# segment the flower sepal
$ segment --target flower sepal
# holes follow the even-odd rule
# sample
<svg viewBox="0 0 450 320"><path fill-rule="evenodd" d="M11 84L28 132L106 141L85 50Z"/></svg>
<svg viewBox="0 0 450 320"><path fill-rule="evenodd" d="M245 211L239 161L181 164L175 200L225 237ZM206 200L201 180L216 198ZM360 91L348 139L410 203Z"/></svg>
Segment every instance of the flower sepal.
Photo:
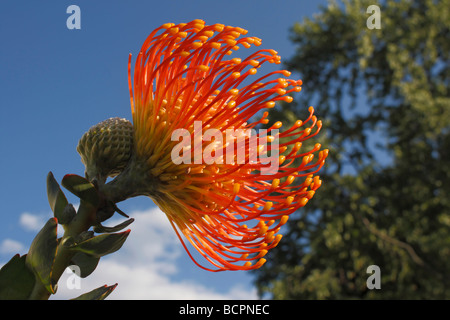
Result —
<svg viewBox="0 0 450 320"><path fill-rule="evenodd" d="M68 174L63 177L62 184L65 188L78 197L82 200L88 203L94 207L98 207L100 204L100 197L98 192L95 186L89 181L85 178L75 174Z"/></svg>
<svg viewBox="0 0 450 320"><path fill-rule="evenodd" d="M69 204L67 199L60 187L54 176L52 172L49 172L47 176L47 194L50 207L54 213L54 217L57 218L59 223L63 225L68 224L72 220L76 213L74 208Z"/></svg>
<svg viewBox="0 0 450 320"><path fill-rule="evenodd" d="M72 251L78 252L82 252L91 256L98 258L114 252L120 249L127 238L131 230L127 230L120 233L108 233L95 236L89 238L81 241L73 237L69 238L64 242L64 246Z"/></svg>
<svg viewBox="0 0 450 320"><path fill-rule="evenodd" d="M111 227L104 226L100 223L99 223L93 227L93 230L97 233L110 233L117 232L122 230L134 222L134 218L131 218L115 226Z"/></svg>
<svg viewBox="0 0 450 320"><path fill-rule="evenodd" d="M106 285L93 290L87 293L83 294L76 298L70 300L103 300L117 287L117 283L111 286L106 286Z"/></svg>
<svg viewBox="0 0 450 320"><path fill-rule="evenodd" d="M96 268L99 262L100 258L81 252L79 252L75 254L71 260L71 265L68 267L81 278L85 278L91 274ZM79 268L77 271L75 268L75 266Z"/></svg>

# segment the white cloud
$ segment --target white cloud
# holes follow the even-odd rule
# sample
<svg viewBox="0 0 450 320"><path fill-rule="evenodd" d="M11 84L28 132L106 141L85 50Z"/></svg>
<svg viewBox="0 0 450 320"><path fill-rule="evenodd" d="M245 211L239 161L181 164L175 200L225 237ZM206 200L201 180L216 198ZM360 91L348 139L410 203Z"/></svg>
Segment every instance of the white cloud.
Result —
<svg viewBox="0 0 450 320"><path fill-rule="evenodd" d="M9 239L4 239L0 244L0 254L16 254L18 253L22 254L26 249L24 245L20 242L15 240Z"/></svg>
<svg viewBox="0 0 450 320"><path fill-rule="evenodd" d="M151 299L166 300L189 299L257 299L256 289L241 284L231 285L226 279L228 287L224 290L219 284L210 284L198 279L202 277L226 277L233 278L233 272L227 274L221 273L216 276L197 267L188 259L166 216L157 207L146 211L132 212L128 214L136 220L130 227L131 233L124 245L119 251L102 258L97 268L91 275L84 279L77 278L70 272L65 272L59 281L57 294L52 298L57 299L70 299L104 285L112 285L118 282L118 286L107 299ZM113 225L114 221L107 224Z"/></svg>
<svg viewBox="0 0 450 320"><path fill-rule="evenodd" d="M24 228L25 230L30 231L39 231L44 225L49 217L50 216L44 215L38 215L25 212L20 215L19 222L20 226Z"/></svg>
<svg viewBox="0 0 450 320"><path fill-rule="evenodd" d="M111 280L119 284L108 299L132 300L198 300L255 299L257 291L253 290L244 289L238 286L226 293L219 293L215 289L199 284L192 280L173 281L170 277L155 270L152 265L144 266L131 263L122 262L115 259L104 259L92 275L85 279L80 279L79 285L78 289L73 287L77 280L67 271L60 280L56 299L64 299L73 298L77 296L106 284L110 285L115 284Z"/></svg>
<svg viewBox="0 0 450 320"><path fill-rule="evenodd" d="M19 220L19 224L25 231L29 231L34 232L37 234L51 217L54 215L50 212L46 214L34 214L26 212L25 212L20 215ZM57 232L59 238L63 235L64 231L60 224L57 227Z"/></svg>

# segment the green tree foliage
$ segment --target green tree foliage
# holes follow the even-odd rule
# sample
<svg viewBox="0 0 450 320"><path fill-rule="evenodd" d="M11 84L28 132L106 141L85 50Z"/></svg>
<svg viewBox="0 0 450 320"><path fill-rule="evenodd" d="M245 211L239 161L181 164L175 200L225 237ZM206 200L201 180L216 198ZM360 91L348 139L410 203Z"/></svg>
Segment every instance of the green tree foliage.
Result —
<svg viewBox="0 0 450 320"><path fill-rule="evenodd" d="M261 295L276 299L427 299L450 298L450 48L450 0L409 1L403 0L382 2L350 0L331 4L313 18L294 25L290 36L298 48L286 67L299 73L304 83L302 93L296 97L295 104L286 105L277 110L278 118L286 123L305 118L305 111L310 104L315 105L317 116L325 122L320 141L331 151L325 167L321 173L323 184L311 201L288 221L288 231L264 267L256 271L256 281ZM381 272L381 289L368 289L366 283L368 276L367 267L371 265L379 265ZM371 14L365 11L373 3L380 7L381 29L369 29L366 23Z"/></svg>

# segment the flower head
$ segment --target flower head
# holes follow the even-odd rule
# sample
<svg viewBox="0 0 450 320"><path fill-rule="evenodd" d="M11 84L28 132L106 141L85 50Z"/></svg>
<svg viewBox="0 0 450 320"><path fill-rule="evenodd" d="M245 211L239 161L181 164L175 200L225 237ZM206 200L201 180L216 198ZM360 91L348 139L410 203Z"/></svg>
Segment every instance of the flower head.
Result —
<svg viewBox="0 0 450 320"><path fill-rule="evenodd" d="M201 267L210 271L255 269L264 264L266 252L278 244L282 236L278 233L290 215L307 203L322 183L316 174L323 165L328 154L318 143L308 150L301 149L302 142L316 135L323 124L313 115L314 111L310 106L308 119L296 121L292 127L280 132L282 122L269 123L268 113L264 111L260 119L254 118L260 111L274 107L277 101L291 102L293 98L288 94L301 91L301 80L288 79L290 72L281 69L258 77L258 69L265 63L280 64L280 58L274 50L256 50L244 59L233 57L235 50L261 45L261 39L246 36L247 30L218 24L206 25L201 19L181 24L164 24L149 35L137 56L133 76L131 72L131 54L129 62L129 83L134 132L134 153L128 166L110 185L110 194L124 180L130 195L145 194L151 197L166 215L190 257ZM197 262L184 242L184 237L212 266L206 267ZM267 130L258 129L266 124Z"/></svg>

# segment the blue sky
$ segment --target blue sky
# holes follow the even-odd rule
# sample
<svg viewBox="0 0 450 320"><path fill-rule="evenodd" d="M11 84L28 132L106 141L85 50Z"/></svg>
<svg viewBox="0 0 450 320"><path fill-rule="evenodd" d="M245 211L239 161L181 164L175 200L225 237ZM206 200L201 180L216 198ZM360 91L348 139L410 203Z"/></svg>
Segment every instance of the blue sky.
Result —
<svg viewBox="0 0 450 320"><path fill-rule="evenodd" d="M251 35L263 38L262 47L278 50L283 60L292 56L294 47L289 38L289 28L296 22L313 15L326 1L281 0L277 2L268 0L188 1L80 1L46 1L3 1L0 10L0 136L2 179L0 186L0 265L4 264L16 253L24 254L36 233L51 215L47 199L45 182L48 171L52 171L59 182L66 173L84 174L84 168L76 151L77 141L89 127L110 117L122 117L131 119L127 78L128 53L136 55L148 34L155 28L166 22L187 22L197 18L205 20L207 24L219 23L243 27ZM210 273L199 268L192 263L183 250L164 215L157 210L149 198L128 199L119 207L137 220L131 225L131 235L120 251L104 258L92 276L82 280L80 290L66 285L72 280L68 274L61 279L57 298L63 299L73 297L101 285L119 283L110 299L252 299L257 297L251 274L243 272ZM81 30L70 30L66 27L67 7L74 4L81 8ZM67 191L68 201L77 202Z"/></svg>

